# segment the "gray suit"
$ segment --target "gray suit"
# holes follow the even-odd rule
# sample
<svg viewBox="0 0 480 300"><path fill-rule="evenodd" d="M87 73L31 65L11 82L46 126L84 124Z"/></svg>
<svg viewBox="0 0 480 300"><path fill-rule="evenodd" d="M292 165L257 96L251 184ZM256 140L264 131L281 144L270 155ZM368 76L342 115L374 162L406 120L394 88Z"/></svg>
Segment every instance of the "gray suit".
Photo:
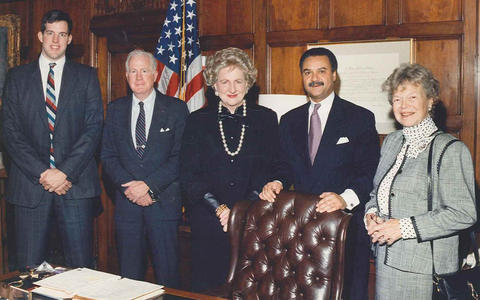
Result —
<svg viewBox="0 0 480 300"><path fill-rule="evenodd" d="M386 249L387 254L384 263L397 269L409 272L427 274L432 274L432 255L429 241L433 239L435 264L435 271L439 274L445 274L457 271L459 267L458 250L458 237L457 232L467 228L474 224L476 220L475 197L475 183L473 166L470 153L465 144L458 142L449 146L442 159L440 168L437 173L437 163L441 152L445 145L454 137L447 134L441 134L435 138L433 153L433 210L429 212L427 206L427 173L428 149L419 154L416 159L406 158L391 187L389 203L390 207L390 218L402 218L411 217L417 234L417 239L400 240ZM380 182L395 161L403 142L403 136L401 131L397 131L386 137L381 151L381 159L374 180L374 189L371 194L371 199L366 205L366 211L373 207L378 207L376 193Z"/></svg>
<svg viewBox="0 0 480 300"><path fill-rule="evenodd" d="M432 287L432 253L429 241L433 241L435 273L440 274L454 273L460 266L458 250L459 238L457 232L473 225L476 220L474 171L470 153L465 144L458 142L452 144L447 148L437 172L438 159L447 142L455 138L447 134L440 134L435 138L432 165L432 184L433 188L432 211L428 211L427 200L427 168L429 152L427 147L416 159L406 157L401 167L395 176L389 194L389 215L381 216L385 218L411 218L418 239L399 240L390 246L376 246L376 258L377 272L376 299L431 299ZM381 159L374 180L374 189L371 194L371 199L366 205L366 211L372 208L379 210L376 194L379 184L394 163L404 141L402 131L399 130L387 136L381 150Z"/></svg>

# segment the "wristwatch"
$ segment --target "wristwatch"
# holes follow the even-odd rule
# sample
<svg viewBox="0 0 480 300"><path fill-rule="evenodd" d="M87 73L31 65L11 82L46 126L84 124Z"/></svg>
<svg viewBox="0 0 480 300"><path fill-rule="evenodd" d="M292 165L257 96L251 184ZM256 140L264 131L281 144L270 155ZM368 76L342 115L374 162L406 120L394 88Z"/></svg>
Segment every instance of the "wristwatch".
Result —
<svg viewBox="0 0 480 300"><path fill-rule="evenodd" d="M155 195L151 189L150 190L149 188L148 193L152 200L152 202L156 202Z"/></svg>

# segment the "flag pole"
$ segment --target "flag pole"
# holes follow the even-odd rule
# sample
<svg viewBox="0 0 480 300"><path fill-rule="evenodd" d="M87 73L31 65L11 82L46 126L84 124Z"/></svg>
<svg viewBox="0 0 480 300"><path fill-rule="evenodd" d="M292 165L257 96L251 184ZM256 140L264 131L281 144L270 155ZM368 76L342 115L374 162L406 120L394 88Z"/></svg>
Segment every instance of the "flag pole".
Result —
<svg viewBox="0 0 480 300"><path fill-rule="evenodd" d="M185 101L186 97L186 74L187 64L186 59L185 38L185 13L186 5L185 0L182 0L182 26L181 47L181 51L180 72L180 84L179 99Z"/></svg>

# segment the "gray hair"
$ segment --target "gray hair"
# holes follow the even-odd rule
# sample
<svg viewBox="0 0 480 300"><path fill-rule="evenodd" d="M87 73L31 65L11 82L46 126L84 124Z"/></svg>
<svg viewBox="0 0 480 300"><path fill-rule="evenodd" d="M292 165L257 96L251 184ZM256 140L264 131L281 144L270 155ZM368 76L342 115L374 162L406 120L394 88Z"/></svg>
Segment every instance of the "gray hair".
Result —
<svg viewBox="0 0 480 300"><path fill-rule="evenodd" d="M208 57L206 61L206 67L203 73L207 86L213 86L218 78L218 74L220 70L226 67L238 67L244 72L245 78L247 84L247 88L249 88L254 84L257 75L257 71L248 55L240 49L232 47L217 51L216 53Z"/></svg>
<svg viewBox="0 0 480 300"><path fill-rule="evenodd" d="M404 63L394 70L392 74L388 77L382 85L382 90L388 93L388 100L391 105L392 103L392 96L399 86L405 83L409 83L417 85L421 85L426 95L427 99L433 99L433 105L437 104L439 100L439 81L436 79L431 71L425 67L419 64L414 64Z"/></svg>
<svg viewBox="0 0 480 300"><path fill-rule="evenodd" d="M139 49L135 49L128 54L125 64L126 71L128 74L129 70L129 63L132 57L143 55L148 57L151 63L152 71L153 72L155 72L157 68L157 61L155 57L149 52Z"/></svg>

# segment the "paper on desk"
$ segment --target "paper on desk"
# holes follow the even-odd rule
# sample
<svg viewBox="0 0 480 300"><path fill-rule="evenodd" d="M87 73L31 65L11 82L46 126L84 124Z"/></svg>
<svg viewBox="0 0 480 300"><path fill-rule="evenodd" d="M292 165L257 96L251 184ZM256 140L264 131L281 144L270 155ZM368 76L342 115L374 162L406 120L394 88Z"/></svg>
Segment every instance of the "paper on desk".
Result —
<svg viewBox="0 0 480 300"><path fill-rule="evenodd" d="M73 297L75 295L73 294L58 290L45 287L38 287L31 291L34 293L41 295L46 296L50 298L57 299L68 299Z"/></svg>
<svg viewBox="0 0 480 300"><path fill-rule="evenodd" d="M107 273L86 268L79 268L70 270L63 273L48 277L41 280L35 282L36 285L69 293L73 293L79 288L93 284L97 282L103 281L111 279L119 279L120 276Z"/></svg>
<svg viewBox="0 0 480 300"><path fill-rule="evenodd" d="M155 291L142 296L137 298L134 298L134 300L145 300L158 299L158 295L159 296L165 293L165 291L164 289L160 289L160 290Z"/></svg>
<svg viewBox="0 0 480 300"><path fill-rule="evenodd" d="M145 295L152 296L151 293L156 292L162 292L163 286L154 284L147 282L134 280L126 278L117 279L114 278L97 282L80 288L76 290L75 294L83 298L107 300L126 300L137 299Z"/></svg>

